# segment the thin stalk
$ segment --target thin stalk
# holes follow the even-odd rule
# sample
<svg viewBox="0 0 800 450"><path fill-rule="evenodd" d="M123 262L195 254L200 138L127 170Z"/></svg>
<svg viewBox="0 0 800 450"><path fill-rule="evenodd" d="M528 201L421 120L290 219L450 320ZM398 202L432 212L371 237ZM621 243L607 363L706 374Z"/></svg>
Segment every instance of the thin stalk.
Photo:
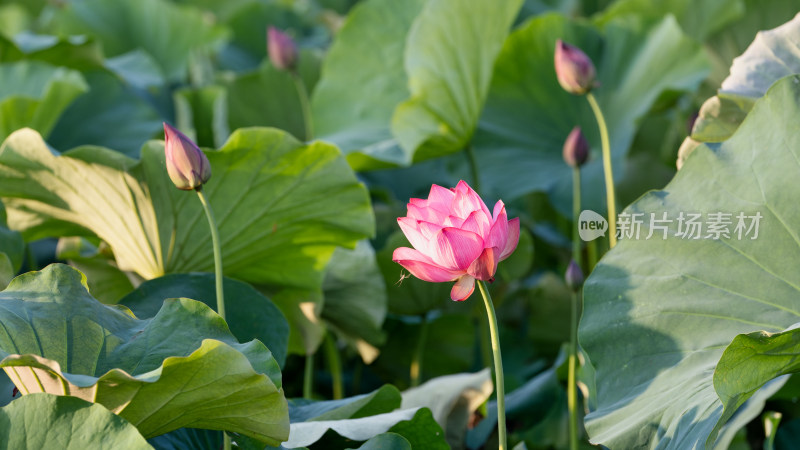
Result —
<svg viewBox="0 0 800 450"><path fill-rule="evenodd" d="M586 274L590 274L597 263L598 259L598 254L596 240L593 240L587 243L587 256L588 260Z"/></svg>
<svg viewBox="0 0 800 450"><path fill-rule="evenodd" d="M567 393L569 416L569 424L570 450L578 450L578 424L577 401L576 376L577 362L577 332L578 314L579 292L572 292L571 317L571 328L568 367L568 378Z"/></svg>
<svg viewBox="0 0 800 450"><path fill-rule="evenodd" d="M600 133L606 190L609 230L608 236L609 238L609 247L612 248L616 245L616 208L613 176L609 137L606 123L602 112L593 94L589 92L586 97L593 111L597 121Z"/></svg>
<svg viewBox="0 0 800 450"><path fill-rule="evenodd" d="M215 282L217 302L217 312L224 321L226 317L223 284L223 275L222 260L220 242L218 229L210 206L202 190L202 186L196 189L197 194L206 214L211 232L215 269ZM231 450L231 437L223 430L223 450Z"/></svg>
<svg viewBox="0 0 800 450"><path fill-rule="evenodd" d="M211 212L211 208L201 186L195 190L206 213L209 228L211 228L211 245L214 249L214 279L217 290L217 313L225 321L225 295L222 286L222 250L219 244L219 230L217 227L217 223L214 219L214 213ZM231 438L224 430L222 433L222 448L225 450L231 450Z"/></svg>
<svg viewBox="0 0 800 450"><path fill-rule="evenodd" d="M343 382L341 357L334 338L330 332L327 332L325 340L325 354L329 369L331 373L332 381L332 387L333 399L337 400L343 398Z"/></svg>
<svg viewBox="0 0 800 450"><path fill-rule="evenodd" d="M496 315L490 295L484 281L478 279L478 285L484 301L489 322L490 333L492 344L492 349L495 371L495 386L497 397L498 433L499 450L505 450L507 445L505 412L504 379L498 328Z"/></svg>
<svg viewBox="0 0 800 450"><path fill-rule="evenodd" d="M465 147L465 151L468 159L472 181L472 187L476 192L480 193L480 185L477 158L475 154L474 149L471 143L470 143Z"/></svg>
<svg viewBox="0 0 800 450"><path fill-rule="evenodd" d="M305 140L309 141L313 139L313 124L310 105L309 96L302 79L298 73L293 72L291 76L295 85L299 98L303 117L305 134Z"/></svg>
<svg viewBox="0 0 800 450"><path fill-rule="evenodd" d="M572 259L575 260L578 265L581 266L581 240L579 234L579 217L581 209L581 182L580 167L573 167L573 226Z"/></svg>
<svg viewBox="0 0 800 450"><path fill-rule="evenodd" d="M198 188L196 191L207 216L211 233L215 268L215 279L217 303L217 313L224 319L226 318L224 297L223 284L223 274L221 250L218 229L210 206L202 190Z"/></svg>
<svg viewBox="0 0 800 450"><path fill-rule="evenodd" d="M420 333L419 337L413 358L411 363L410 372L410 383L411 387L419 386L421 375L424 351L427 339L428 325L427 317L424 313L421 317Z"/></svg>
<svg viewBox="0 0 800 450"><path fill-rule="evenodd" d="M311 399L312 397L313 382L314 362L314 353L307 353L305 361L305 366L303 384L303 397L307 399Z"/></svg>

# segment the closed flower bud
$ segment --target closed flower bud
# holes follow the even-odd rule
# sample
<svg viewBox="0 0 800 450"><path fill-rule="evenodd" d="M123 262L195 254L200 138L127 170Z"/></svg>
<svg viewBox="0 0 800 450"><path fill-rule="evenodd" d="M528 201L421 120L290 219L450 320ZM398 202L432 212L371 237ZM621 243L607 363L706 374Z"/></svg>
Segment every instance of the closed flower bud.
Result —
<svg viewBox="0 0 800 450"><path fill-rule="evenodd" d="M167 170L170 178L177 188L185 190L193 190L198 189L211 178L211 167L207 158L197 145L182 133L168 124L164 122L165 140L165 150Z"/></svg>
<svg viewBox="0 0 800 450"><path fill-rule="evenodd" d="M267 35L267 39L269 58L273 66L282 70L294 71L296 69L298 54L296 45L292 38L287 34L273 27L269 27Z"/></svg>
<svg viewBox="0 0 800 450"><path fill-rule="evenodd" d="M580 267L575 260L571 260L567 268L565 275L565 280L567 285L573 292L577 292L580 288L584 281L584 277L582 271Z"/></svg>
<svg viewBox="0 0 800 450"><path fill-rule="evenodd" d="M557 78L559 83L567 92L578 95L582 95L587 93L597 84L595 83L596 73L594 65L587 55L578 48L557 40L555 50L555 57L554 59Z"/></svg>
<svg viewBox="0 0 800 450"><path fill-rule="evenodd" d="M570 166L574 168L582 166L587 161L589 154L589 145L586 139L582 133L580 127L575 126L566 139L563 146L563 157L565 162Z"/></svg>

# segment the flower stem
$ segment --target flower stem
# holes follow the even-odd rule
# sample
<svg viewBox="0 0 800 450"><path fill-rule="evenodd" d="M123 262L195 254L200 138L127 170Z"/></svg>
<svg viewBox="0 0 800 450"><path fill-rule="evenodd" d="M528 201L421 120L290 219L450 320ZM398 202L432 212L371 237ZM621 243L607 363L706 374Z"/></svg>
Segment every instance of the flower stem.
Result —
<svg viewBox="0 0 800 450"><path fill-rule="evenodd" d="M292 72L291 76L296 88L300 102L303 117L305 134L305 140L309 141L313 139L313 125L310 105L309 96L302 79L298 73Z"/></svg>
<svg viewBox="0 0 800 450"><path fill-rule="evenodd" d="M572 293L571 312L571 325L568 368L568 378L567 393L569 416L569 424L570 450L578 450L578 424L577 401L576 376L577 364L577 331L579 295L580 290Z"/></svg>
<svg viewBox="0 0 800 450"><path fill-rule="evenodd" d="M223 277L222 260L218 229L210 206L201 188L196 191L205 211L208 220L211 233L215 268L215 277L217 304L217 313L224 319L226 318L223 285Z"/></svg>
<svg viewBox="0 0 800 450"><path fill-rule="evenodd" d="M598 261L597 240L594 240L587 243L587 259L588 257L587 269L584 273L590 274Z"/></svg>
<svg viewBox="0 0 800 450"><path fill-rule="evenodd" d="M420 382L422 367L423 356L427 338L428 324L427 317L424 313L421 317L420 331L418 340L411 364L410 371L410 383L411 387L419 386Z"/></svg>
<svg viewBox="0 0 800 450"><path fill-rule="evenodd" d="M579 234L579 219L581 208L581 176L579 167L573 167L573 226L572 259L581 267L581 242Z"/></svg>
<svg viewBox="0 0 800 450"><path fill-rule="evenodd" d="M612 248L616 245L616 209L614 185L610 147L610 143L607 126L602 112L593 94L590 92L585 95L596 118L600 132L603 162L605 178L608 216L609 228L609 247Z"/></svg>
<svg viewBox="0 0 800 450"><path fill-rule="evenodd" d="M506 436L505 404L504 391L504 378L499 337L496 315L490 295L484 281L478 279L478 285L484 301L489 321L490 333L492 344L492 349L495 371L495 386L497 397L498 431L499 450L505 450L507 441Z"/></svg>
<svg viewBox="0 0 800 450"><path fill-rule="evenodd" d="M314 362L314 353L307 353L305 360L305 366L303 382L303 397L307 399L311 399L312 397L313 382Z"/></svg>
<svg viewBox="0 0 800 450"><path fill-rule="evenodd" d="M577 312L578 304L577 293L573 293L571 307L571 326L569 352L568 377L567 395L568 399L570 450L577 450L578 442L578 425L576 385L575 381L577 350ZM581 192L580 188L581 182L580 169L576 166L573 170L573 214L574 226L573 237L572 258L579 267L581 266L581 250L579 234L578 223L581 206Z"/></svg>
<svg viewBox="0 0 800 450"><path fill-rule="evenodd" d="M330 332L327 332L325 339L325 354L332 379L332 392L334 400L343 399L343 391L342 368L341 357L334 338Z"/></svg>
<svg viewBox="0 0 800 450"><path fill-rule="evenodd" d="M207 216L211 234L215 268L215 281L217 304L217 312L224 321L226 317L223 284L223 274L221 250L218 229L210 205L201 187L195 190ZM223 430L223 450L231 450L231 437Z"/></svg>

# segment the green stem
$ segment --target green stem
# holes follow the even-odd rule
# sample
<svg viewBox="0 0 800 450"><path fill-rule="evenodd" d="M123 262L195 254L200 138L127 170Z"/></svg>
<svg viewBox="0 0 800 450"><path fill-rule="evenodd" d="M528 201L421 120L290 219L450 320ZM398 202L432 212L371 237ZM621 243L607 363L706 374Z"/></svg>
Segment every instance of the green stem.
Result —
<svg viewBox="0 0 800 450"><path fill-rule="evenodd" d="M327 332L325 340L325 354L332 377L332 385L333 399L337 400L343 398L343 389L342 364L340 354L334 338L330 332Z"/></svg>
<svg viewBox="0 0 800 450"><path fill-rule="evenodd" d="M499 337L496 315L490 295L484 281L478 279L478 285L484 301L489 322L491 341L492 339L492 349L495 371L495 386L497 397L498 433L499 450L505 450L507 441L506 436L505 404L504 387L504 378Z"/></svg>
<svg viewBox="0 0 800 450"><path fill-rule="evenodd" d="M577 401L576 376L577 362L577 332L578 314L579 292L572 292L571 317L571 326L569 351L567 393L569 417L570 450L577 450L578 446L578 424Z"/></svg>
<svg viewBox="0 0 800 450"><path fill-rule="evenodd" d="M226 317L223 284L223 274L221 250L218 229L210 206L202 190L202 186L196 189L197 194L204 209L207 217L211 233L215 268L215 282L217 302L217 312L224 321ZM223 431L223 450L231 450L231 439L229 435Z"/></svg>
<svg viewBox="0 0 800 450"><path fill-rule="evenodd" d="M474 149L471 143L466 145L465 151L468 159L472 181L472 187L476 192L480 193L480 184L478 168L477 159Z"/></svg>
<svg viewBox="0 0 800 450"><path fill-rule="evenodd" d="M579 217L581 209L581 181L580 168L574 166L573 171L573 226L572 259L581 267L581 240L579 234Z"/></svg>
<svg viewBox="0 0 800 450"><path fill-rule="evenodd" d="M593 94L590 91L586 96L596 118L600 132L606 189L609 229L608 235L609 239L609 247L612 248L616 245L616 209L614 185L610 147L610 143L607 126L602 112Z"/></svg>
<svg viewBox="0 0 800 450"><path fill-rule="evenodd" d="M590 274L595 266L598 260L598 254L596 240L594 240L587 243L587 256L588 260L586 274Z"/></svg>
<svg viewBox="0 0 800 450"><path fill-rule="evenodd" d="M307 353L305 360L305 366L303 384L303 397L307 399L311 399L312 397L313 382L314 362L314 353Z"/></svg>
<svg viewBox="0 0 800 450"><path fill-rule="evenodd" d="M302 79L298 73L293 72L292 77L299 97L303 118L305 130L305 140L310 142L313 138L313 123L311 113L310 103L308 93Z"/></svg>
<svg viewBox="0 0 800 450"><path fill-rule="evenodd" d="M424 313L421 318L420 332L415 352L411 363L410 372L410 383L411 387L419 386L420 382L424 352L427 339L428 323L426 315Z"/></svg>
<svg viewBox="0 0 800 450"><path fill-rule="evenodd" d="M201 188L198 188L196 191L205 211L208 220L211 233L215 268L215 277L217 304L217 311L223 320L226 318L224 296L223 285L223 274L221 250L218 229L210 206Z"/></svg>

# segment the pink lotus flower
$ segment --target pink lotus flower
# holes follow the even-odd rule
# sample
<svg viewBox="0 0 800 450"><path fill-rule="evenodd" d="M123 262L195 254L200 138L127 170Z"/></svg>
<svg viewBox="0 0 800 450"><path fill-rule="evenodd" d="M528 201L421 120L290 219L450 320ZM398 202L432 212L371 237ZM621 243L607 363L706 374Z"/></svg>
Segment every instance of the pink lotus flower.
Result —
<svg viewBox="0 0 800 450"><path fill-rule="evenodd" d="M191 190L198 189L211 178L210 163L205 155L194 142L178 130L164 122L166 164L169 177L178 189Z"/></svg>
<svg viewBox="0 0 800 450"><path fill-rule="evenodd" d="M456 281L451 291L451 300L464 301L473 293L475 279L493 281L499 261L506 259L517 247L520 230L519 218L508 220L505 207L502 201L496 202L492 215L479 195L462 179L455 188L449 189L436 185L432 186L428 199L411 198L408 204L407 217L397 218L400 227L414 248L400 247L393 252L393 260L401 265L416 277L429 282L441 282Z"/></svg>

